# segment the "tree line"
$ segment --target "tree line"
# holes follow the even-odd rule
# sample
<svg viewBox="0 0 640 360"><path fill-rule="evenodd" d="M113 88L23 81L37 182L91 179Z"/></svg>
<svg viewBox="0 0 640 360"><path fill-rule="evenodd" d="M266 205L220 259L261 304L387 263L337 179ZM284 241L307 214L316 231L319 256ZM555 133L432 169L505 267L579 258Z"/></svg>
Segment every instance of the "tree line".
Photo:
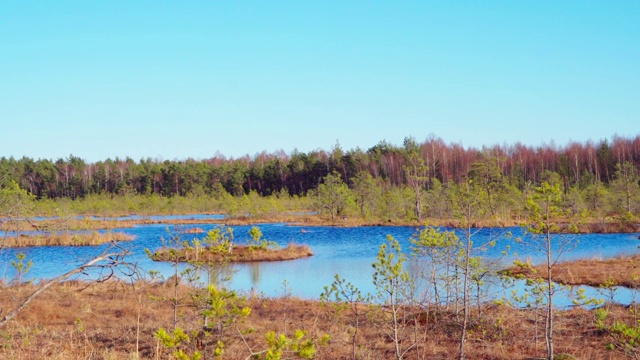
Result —
<svg viewBox="0 0 640 360"><path fill-rule="evenodd" d="M38 198L81 198L93 194L121 195L126 194L173 196L217 194L223 191L235 196L256 192L260 197L286 192L290 195L304 196L311 190L317 189L327 175L336 173L349 187L353 187L359 176L366 173L374 179L395 187L407 186L415 191L429 190L440 185L458 184L472 177L482 176L489 182L498 177L522 192L531 184L538 185L551 173L557 174L565 194L575 185L582 189L594 184L608 185L615 180L620 166L628 163L637 170L640 165L640 135L633 138L616 136L611 140L575 142L560 146L553 143L530 147L519 143L478 148L466 147L456 143L447 144L440 138L432 135L420 142L409 136L400 147L383 141L365 151L359 148L344 151L337 142L329 151L319 149L305 153L295 150L288 154L283 151L271 153L264 152L251 156L228 158L220 154L208 159L165 160L118 158L90 163L74 155L56 160L6 157L0 158L0 185L7 187L13 181Z"/></svg>

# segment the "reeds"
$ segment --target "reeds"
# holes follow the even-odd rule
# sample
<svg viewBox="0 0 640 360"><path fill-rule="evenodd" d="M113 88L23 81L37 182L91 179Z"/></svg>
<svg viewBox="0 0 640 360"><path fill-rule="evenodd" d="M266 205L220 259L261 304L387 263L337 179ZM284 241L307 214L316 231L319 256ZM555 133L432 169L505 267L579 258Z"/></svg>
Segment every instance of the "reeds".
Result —
<svg viewBox="0 0 640 360"><path fill-rule="evenodd" d="M0 240L4 247L25 247L48 246L93 246L111 242L130 241L136 237L125 233L111 231L103 233L96 232L78 233L70 233L50 234L6 237Z"/></svg>
<svg viewBox="0 0 640 360"><path fill-rule="evenodd" d="M137 225L154 224L182 225L224 224L228 226L240 226L267 223L285 223L294 225L313 226L355 227L368 226L435 226L455 228L465 226L455 219L443 218L427 218L420 222L413 220L385 220L367 219L355 216L351 217L338 217L333 220L317 215L308 214L302 215L293 215L285 213L271 213L252 216L235 216L218 219L214 218L188 218L184 219L158 218L145 218L120 220L101 218L78 218L74 216L54 219L6 222L0 226L0 231L31 231L35 230L52 231L104 230L120 228L130 228ZM578 233L631 233L639 231L640 225L624 223L613 221L603 222L592 219L576 226ZM480 220L471 225L475 227L500 227L523 226L528 223L511 219L495 219L489 218ZM571 220L564 218L552 219L563 231Z"/></svg>

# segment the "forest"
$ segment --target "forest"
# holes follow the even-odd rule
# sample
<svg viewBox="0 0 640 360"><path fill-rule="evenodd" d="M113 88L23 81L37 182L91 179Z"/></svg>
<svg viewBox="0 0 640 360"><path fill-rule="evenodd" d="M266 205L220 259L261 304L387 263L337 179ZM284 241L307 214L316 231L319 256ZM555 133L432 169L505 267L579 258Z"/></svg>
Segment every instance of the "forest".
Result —
<svg viewBox="0 0 640 360"><path fill-rule="evenodd" d="M81 198L91 194L126 194L174 196L210 194L222 189L236 196L254 191L263 196L285 191L292 195L302 196L319 185L324 176L336 171L350 187L358 173L364 172L392 186L408 185L410 180L405 170L415 154L424 167L425 190L437 184L459 183L473 174L475 165L482 162L495 166L496 175L504 178L507 183L522 191L528 183L539 184L548 172L557 173L566 193L573 185L582 188L595 183L609 184L614 180L618 164L630 163L638 167L640 163L640 134L634 138L615 136L610 140L574 142L561 146L551 143L534 147L516 143L512 145L496 145L479 149L454 143L447 144L440 138L431 135L421 143L408 136L401 147L383 141L365 151L359 148L344 151L337 142L330 151L317 150L304 153L294 150L289 154L282 151L271 153L264 152L235 159L218 154L208 159L165 160L118 158L89 163L79 157L72 155L65 159L0 158L0 179L5 184L13 180L38 198Z"/></svg>
<svg viewBox="0 0 640 360"><path fill-rule="evenodd" d="M475 148L446 142L432 135L421 143L408 136L400 147L383 141L365 151L358 148L344 151L337 142L330 151L262 153L235 159L218 154L211 159L193 160L114 159L88 163L76 156L56 160L0 158L0 184L6 193L10 188L24 190L35 200L32 213L49 216L67 213L103 215L113 214L222 213L232 216L272 217L278 214L305 211L313 211L334 222L338 219L358 219L371 223L422 223L426 218L446 220L455 218L456 193L461 186L470 186L485 198L488 205L484 217L493 225L519 224L526 215L525 201L533 188L545 182L559 186L563 195L564 215L597 223L633 224L640 206L639 169L640 165L640 135L633 137L614 136L611 140L574 142L561 146L552 143L533 147L520 144ZM4 218L16 217L21 214L3 209Z"/></svg>

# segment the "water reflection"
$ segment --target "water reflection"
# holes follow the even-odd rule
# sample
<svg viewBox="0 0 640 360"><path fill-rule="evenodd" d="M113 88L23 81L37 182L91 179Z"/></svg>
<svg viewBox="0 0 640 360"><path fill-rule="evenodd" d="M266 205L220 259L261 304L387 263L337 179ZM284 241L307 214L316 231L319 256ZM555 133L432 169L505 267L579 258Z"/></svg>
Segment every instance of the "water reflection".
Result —
<svg viewBox="0 0 640 360"><path fill-rule="evenodd" d="M250 264L250 268L252 284L252 289L255 289L260 283L261 278L260 275L260 264L256 262Z"/></svg>
<svg viewBox="0 0 640 360"><path fill-rule="evenodd" d="M289 283L293 296L308 298L318 298L324 286L332 283L336 273L356 286L364 293L375 293L372 281L373 269L371 265L375 260L380 246L389 234L399 241L404 251L409 252L409 239L416 231L416 227L372 227L350 228L289 226L285 224L260 224L261 229L265 238L275 241L283 247L291 242L309 245L315 255L309 258L282 262L239 264L213 269L202 270L201 275L206 283L218 283L230 277L228 284L233 289L248 293L253 289L268 296L277 296L285 280ZM19 251L25 252L34 263L26 278L35 280L52 278L72 269L103 251L107 245L84 247L50 247L15 249L4 249L0 254L0 276L10 280L15 274L9 263ZM638 234L588 234L576 236L576 248L563 256L565 260L597 257L602 259L623 254L638 253ZM174 270L171 264L154 262L145 255L145 248L154 251L161 246L161 237L167 237L166 224L152 224L117 230L136 236L135 240L122 245L130 247L132 253L130 260L146 271L155 270L167 278L173 274ZM494 248L488 250L485 255L489 259L499 259L507 246L511 247L511 253L502 260L502 265L511 264L514 259L530 259L534 264L542 261L544 256L509 238L500 238ZM487 289L481 289L480 293L487 292L499 297L512 291L500 284L499 279L485 278L483 282ZM503 233L505 229L483 229L476 234L475 243L483 243L497 233ZM251 226L234 226L235 242L246 243L249 239L248 231ZM413 276L417 277L427 270L425 263L407 262L406 269ZM435 299L435 289L428 289L428 275L420 288L422 298ZM628 303L636 293L621 288L616 294L616 300ZM206 232L214 228L215 224L197 224ZM520 228L511 228L515 236L522 236ZM527 291L521 285L515 284L514 288L519 291ZM188 235L190 240L201 235ZM187 265L180 265L180 271L186 269ZM456 295L449 291L450 298ZM595 290L586 288L591 293Z"/></svg>

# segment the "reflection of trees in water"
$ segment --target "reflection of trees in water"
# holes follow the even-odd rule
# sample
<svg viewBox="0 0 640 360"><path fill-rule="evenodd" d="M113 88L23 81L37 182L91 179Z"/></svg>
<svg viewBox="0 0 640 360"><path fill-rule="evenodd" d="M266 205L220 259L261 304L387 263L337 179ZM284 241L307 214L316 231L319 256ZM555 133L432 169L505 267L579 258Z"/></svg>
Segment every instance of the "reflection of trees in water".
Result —
<svg viewBox="0 0 640 360"><path fill-rule="evenodd" d="M252 262L250 268L251 278L252 282L252 286L253 288L257 288L260 282L261 275L260 272L260 263L256 262Z"/></svg>
<svg viewBox="0 0 640 360"><path fill-rule="evenodd" d="M206 284L214 285L218 287L223 285L223 283L230 281L237 270L233 269L231 265L227 263L208 263L198 266L196 269L199 280Z"/></svg>

